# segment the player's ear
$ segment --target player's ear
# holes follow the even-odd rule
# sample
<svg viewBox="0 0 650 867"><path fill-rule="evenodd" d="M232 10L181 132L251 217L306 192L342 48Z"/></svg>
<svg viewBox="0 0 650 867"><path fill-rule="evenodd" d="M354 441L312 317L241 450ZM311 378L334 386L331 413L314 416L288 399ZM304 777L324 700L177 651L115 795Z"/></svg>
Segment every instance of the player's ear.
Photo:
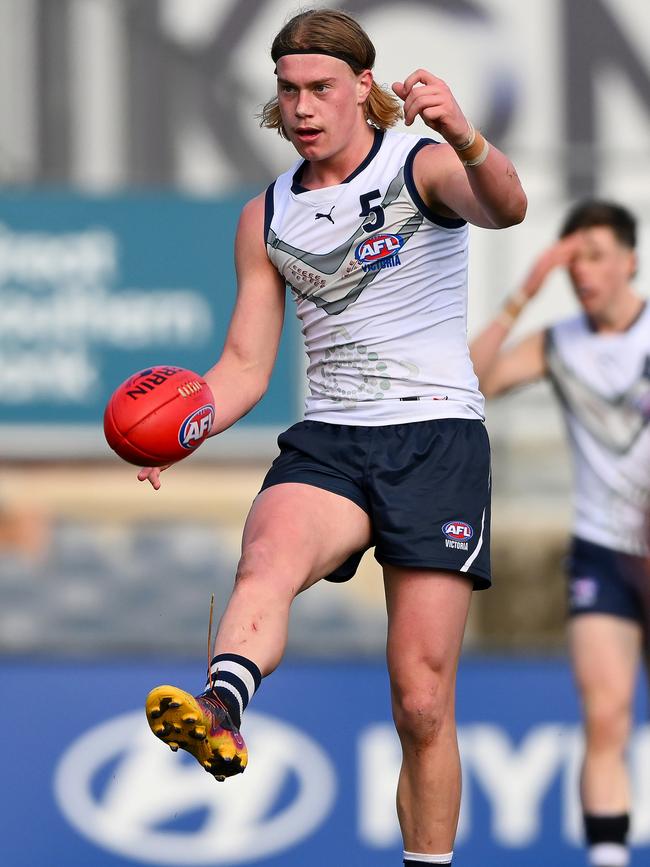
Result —
<svg viewBox="0 0 650 867"><path fill-rule="evenodd" d="M637 275L638 271L638 254L634 251L630 251L629 258L629 275L630 279L634 279Z"/></svg>
<svg viewBox="0 0 650 867"><path fill-rule="evenodd" d="M373 83L373 75L370 69L365 70L357 76L357 91L358 103L361 104L365 103L370 93Z"/></svg>

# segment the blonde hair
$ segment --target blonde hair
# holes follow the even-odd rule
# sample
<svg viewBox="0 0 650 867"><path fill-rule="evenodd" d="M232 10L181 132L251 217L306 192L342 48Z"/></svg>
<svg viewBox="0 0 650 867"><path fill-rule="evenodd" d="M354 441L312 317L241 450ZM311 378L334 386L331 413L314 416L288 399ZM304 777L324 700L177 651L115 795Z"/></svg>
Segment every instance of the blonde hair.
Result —
<svg viewBox="0 0 650 867"><path fill-rule="evenodd" d="M286 53L309 49L337 56L345 60L356 75L367 69L373 69L376 54L374 46L368 36L356 20L344 12L332 9L316 9L297 14L286 23L276 36L272 44L271 55L274 62ZM373 81L370 92L364 105L364 113L367 120L379 129L386 129L395 125L402 116L400 101L387 90ZM282 137L287 138L282 122L277 96L265 104L259 116L261 126L276 130Z"/></svg>

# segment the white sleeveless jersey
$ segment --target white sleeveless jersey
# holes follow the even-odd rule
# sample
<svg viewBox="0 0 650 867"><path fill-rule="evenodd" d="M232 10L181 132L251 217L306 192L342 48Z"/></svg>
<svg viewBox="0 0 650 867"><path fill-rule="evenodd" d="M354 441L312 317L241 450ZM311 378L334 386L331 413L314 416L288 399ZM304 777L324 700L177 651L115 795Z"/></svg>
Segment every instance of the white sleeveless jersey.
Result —
<svg viewBox="0 0 650 867"><path fill-rule="evenodd" d="M268 256L286 281L296 302L308 357L309 390L304 417L325 422L359 425L379 425L444 417L483 418L483 402L468 352L466 326L468 229L463 220L442 218L429 210L414 186L412 167L416 152L432 141L400 133L376 131L372 149L362 164L342 184L308 191L299 184L304 163L301 159L267 189L265 234Z"/></svg>
<svg viewBox="0 0 650 867"><path fill-rule="evenodd" d="M626 332L599 334L590 329L587 318L582 315L559 323L547 332L546 357L550 378L559 397L568 430L574 466L575 504L574 533L580 538L617 550L634 554L647 553L648 511L650 504L650 318L650 305L646 305L642 313Z"/></svg>

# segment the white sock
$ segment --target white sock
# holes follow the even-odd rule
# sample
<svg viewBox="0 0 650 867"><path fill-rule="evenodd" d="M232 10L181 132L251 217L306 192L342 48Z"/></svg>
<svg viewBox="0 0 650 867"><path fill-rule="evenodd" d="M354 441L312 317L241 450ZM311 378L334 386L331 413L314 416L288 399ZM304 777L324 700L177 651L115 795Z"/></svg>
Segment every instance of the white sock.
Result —
<svg viewBox="0 0 650 867"><path fill-rule="evenodd" d="M589 863L594 867L626 867L629 863L629 850L627 846L616 843L610 843L602 842L590 846L588 850L589 856Z"/></svg>
<svg viewBox="0 0 650 867"><path fill-rule="evenodd" d="M405 863L420 863L431 864L450 865L452 861L453 851L446 854L423 854L404 851L403 856Z"/></svg>

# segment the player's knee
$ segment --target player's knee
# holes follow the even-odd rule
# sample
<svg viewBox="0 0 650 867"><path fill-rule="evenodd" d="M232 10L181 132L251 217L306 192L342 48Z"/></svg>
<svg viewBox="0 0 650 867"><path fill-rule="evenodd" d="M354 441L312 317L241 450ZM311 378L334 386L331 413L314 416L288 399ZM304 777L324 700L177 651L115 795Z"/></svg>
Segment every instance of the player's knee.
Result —
<svg viewBox="0 0 650 867"><path fill-rule="evenodd" d="M592 749L624 748L623 747L629 735L631 724L631 709L626 702L613 700L593 702L586 705L586 732L588 746Z"/></svg>
<svg viewBox="0 0 650 867"><path fill-rule="evenodd" d="M238 593L250 593L258 598L266 593L279 603L280 597L286 597L290 601L299 589L299 584L294 575L294 571L281 568L274 546L264 540L257 540L246 545L239 560L235 576L235 587Z"/></svg>
<svg viewBox="0 0 650 867"><path fill-rule="evenodd" d="M235 582L239 587L248 586L268 579L273 570L273 547L262 540L247 544L243 551L238 564L235 576Z"/></svg>
<svg viewBox="0 0 650 867"><path fill-rule="evenodd" d="M423 684L414 685L401 689L394 689L393 698L393 711L396 728L402 740L423 746L434 743L438 738L440 733L453 718L453 705L448 690L440 679L434 678Z"/></svg>

